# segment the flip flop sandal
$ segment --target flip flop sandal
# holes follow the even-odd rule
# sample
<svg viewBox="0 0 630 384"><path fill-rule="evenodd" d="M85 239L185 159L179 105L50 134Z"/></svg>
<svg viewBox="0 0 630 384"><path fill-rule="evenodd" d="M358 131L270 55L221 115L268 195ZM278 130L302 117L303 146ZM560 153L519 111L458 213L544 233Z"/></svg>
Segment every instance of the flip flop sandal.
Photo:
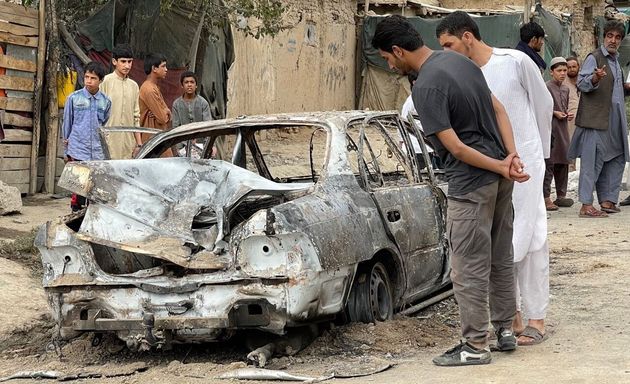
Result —
<svg viewBox="0 0 630 384"><path fill-rule="evenodd" d="M600 204L600 210L607 213L617 213L621 211L618 207L614 205L608 206L601 206Z"/></svg>
<svg viewBox="0 0 630 384"><path fill-rule="evenodd" d="M530 340L524 342L517 339L518 346L530 346L534 345L539 344L546 340L546 333L543 333L537 329L531 326L527 326L520 335L519 338L522 336L529 338Z"/></svg>
<svg viewBox="0 0 630 384"><path fill-rule="evenodd" d="M608 213L604 212L598 210L593 207L583 211L581 209L579 212L579 217L582 218L604 218L608 217Z"/></svg>

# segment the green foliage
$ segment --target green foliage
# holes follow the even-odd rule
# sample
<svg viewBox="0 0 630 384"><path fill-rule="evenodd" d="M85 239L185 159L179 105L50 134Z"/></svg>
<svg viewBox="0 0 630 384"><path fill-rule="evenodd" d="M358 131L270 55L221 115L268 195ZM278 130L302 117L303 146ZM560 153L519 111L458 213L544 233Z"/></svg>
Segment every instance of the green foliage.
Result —
<svg viewBox="0 0 630 384"><path fill-rule="evenodd" d="M205 15L204 21L204 27L209 31L222 26L226 20L244 33L257 39L264 36L274 36L285 28L282 25L282 16L285 10L281 0L171 0L161 0L161 12L163 13L169 10L174 3L183 1L193 6ZM251 19L255 19L253 23Z"/></svg>
<svg viewBox="0 0 630 384"><path fill-rule="evenodd" d="M209 31L222 26L226 20L246 34L257 39L264 36L274 36L285 28L282 24L282 16L285 10L281 0L161 0L160 6L162 13L169 11L173 4L184 2L196 8L205 15L204 27ZM87 18L91 12L110 0L57 0L57 14L70 26ZM21 0L24 6L33 6L39 0ZM254 26L248 20L255 19Z"/></svg>

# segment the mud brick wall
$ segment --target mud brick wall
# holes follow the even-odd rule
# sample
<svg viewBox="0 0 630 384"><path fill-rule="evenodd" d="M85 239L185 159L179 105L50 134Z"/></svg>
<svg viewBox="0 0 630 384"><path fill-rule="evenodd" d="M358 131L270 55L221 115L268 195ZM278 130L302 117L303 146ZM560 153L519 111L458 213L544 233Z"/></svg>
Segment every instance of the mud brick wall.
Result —
<svg viewBox="0 0 630 384"><path fill-rule="evenodd" d="M283 24L290 27L273 38L253 39L234 29L235 61L228 74L228 116L250 114L353 109L355 102L356 34L355 17L357 2L349 0L327 0L316 2L301 0L285 1L286 11Z"/></svg>

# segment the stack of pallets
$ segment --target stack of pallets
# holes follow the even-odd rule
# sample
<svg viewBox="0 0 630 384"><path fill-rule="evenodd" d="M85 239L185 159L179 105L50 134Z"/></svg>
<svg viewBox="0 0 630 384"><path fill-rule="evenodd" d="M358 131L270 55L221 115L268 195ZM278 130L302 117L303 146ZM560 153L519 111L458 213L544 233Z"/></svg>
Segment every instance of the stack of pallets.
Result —
<svg viewBox="0 0 630 384"><path fill-rule="evenodd" d="M33 133L33 95L38 39L38 10L6 2L0 2L0 68L0 120L4 128L5 140L0 143L0 179L7 184L17 187L22 193L28 193L29 187L31 160L31 148Z"/></svg>

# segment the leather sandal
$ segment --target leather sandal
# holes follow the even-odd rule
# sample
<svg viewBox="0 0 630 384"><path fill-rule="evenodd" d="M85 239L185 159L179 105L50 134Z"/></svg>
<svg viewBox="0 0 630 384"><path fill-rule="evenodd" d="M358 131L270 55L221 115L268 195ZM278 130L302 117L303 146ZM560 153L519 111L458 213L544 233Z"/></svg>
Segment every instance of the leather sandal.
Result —
<svg viewBox="0 0 630 384"><path fill-rule="evenodd" d="M581 208L579 212L579 217L582 218L603 218L608 217L608 213L598 210L592 206L587 207L589 208Z"/></svg>
<svg viewBox="0 0 630 384"><path fill-rule="evenodd" d="M558 205L557 205L550 200L549 198L545 198L545 206L547 211L556 211L559 209Z"/></svg>

